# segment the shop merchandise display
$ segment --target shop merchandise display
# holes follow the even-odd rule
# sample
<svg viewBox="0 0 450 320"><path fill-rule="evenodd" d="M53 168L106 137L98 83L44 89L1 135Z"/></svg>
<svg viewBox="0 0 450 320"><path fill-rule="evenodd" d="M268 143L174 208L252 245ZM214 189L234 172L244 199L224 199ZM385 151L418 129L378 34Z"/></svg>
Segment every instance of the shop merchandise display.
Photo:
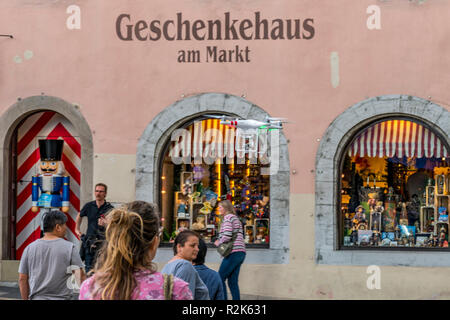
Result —
<svg viewBox="0 0 450 320"><path fill-rule="evenodd" d="M413 149L414 136L411 129L409 142L380 143L381 139L374 132L383 132L378 128L385 128L385 133L391 131L391 135L401 136L406 129L415 127L417 132L424 129L420 125L404 120L396 120L374 125L358 136L344 159L341 181L340 240L341 248L359 248L392 247L441 249L448 248L450 188L450 166L443 142L440 150L432 146L427 152ZM430 132L430 141L439 141ZM369 140L374 136L373 141ZM359 141L364 141L364 145Z"/></svg>
<svg viewBox="0 0 450 320"><path fill-rule="evenodd" d="M161 208L164 231L162 242L172 242L178 233L185 229L194 230L202 236L206 243L213 243L218 235L223 217L218 214L218 204L225 199L231 201L243 226L245 242L250 245L269 245L270 239L270 176L261 174L263 168L269 165L260 164L258 159L250 158L249 153L244 152L240 153L240 159L236 151L234 159L216 159L213 163L197 162L175 164L170 160L170 147L163 162L161 181ZM210 126L220 130L220 120L212 119L201 122L205 132ZM189 126L186 130L192 130Z"/></svg>
<svg viewBox="0 0 450 320"><path fill-rule="evenodd" d="M221 218L217 213L217 205L221 200L230 199L234 206L237 214L244 226L246 243L269 244L270 211L269 192L269 177L260 175L259 165L252 165L248 163L241 165L221 165L223 170L220 175L227 178L219 181L217 171L211 170L210 174L204 175L201 180L192 179L195 173L188 171L182 171L180 179L181 183L180 190L174 192L175 203L174 208L174 217L175 227L171 234L170 242L181 231L187 228L202 234L206 242L212 242L212 238L216 236L220 228ZM184 170L192 166L181 165Z"/></svg>
<svg viewBox="0 0 450 320"><path fill-rule="evenodd" d="M346 195L344 193L342 204L343 246L348 247L368 246L423 247L444 248L448 247L448 230L449 222L448 213L450 192L446 191L448 181L450 181L450 167L436 167L436 172L443 169L449 172L444 175L445 183L441 187L442 194L434 194L434 203L430 202L427 194L415 195L409 200L401 201L401 197L394 193L394 187L385 188L384 201L377 201L375 205L370 204L368 213L362 204L355 208L355 212L349 212L345 202ZM429 192L433 192L432 188L428 188ZM438 188L437 184L433 187Z"/></svg>

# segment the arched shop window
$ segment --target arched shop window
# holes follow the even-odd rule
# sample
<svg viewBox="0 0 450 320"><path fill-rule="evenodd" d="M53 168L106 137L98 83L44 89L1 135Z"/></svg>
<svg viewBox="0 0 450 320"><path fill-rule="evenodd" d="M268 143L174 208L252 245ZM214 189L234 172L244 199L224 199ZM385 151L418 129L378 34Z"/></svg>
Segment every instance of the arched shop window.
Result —
<svg viewBox="0 0 450 320"><path fill-rule="evenodd" d="M218 235L222 219L218 214L218 203L226 199L231 201L243 225L245 232L245 241L250 246L268 247L270 239L270 206L269 202L270 186L270 176L262 174L263 168L268 168L260 151L261 144L252 139L261 139L265 131L258 132L251 138L240 135L239 130L233 127L221 125L219 119L199 118L182 126L173 132L171 141L165 146L160 164L160 184L159 201L162 214L164 231L163 236L164 242L168 243L172 242L177 233L185 228L193 230L201 234L207 243L212 243Z"/></svg>
<svg viewBox="0 0 450 320"><path fill-rule="evenodd" d="M448 248L449 223L448 214L450 200L450 170L448 158L448 148L435 132L423 124L411 119L390 119L375 123L357 134L345 151L341 164L340 188L341 192L338 217L340 249L356 248L406 248L440 250Z"/></svg>

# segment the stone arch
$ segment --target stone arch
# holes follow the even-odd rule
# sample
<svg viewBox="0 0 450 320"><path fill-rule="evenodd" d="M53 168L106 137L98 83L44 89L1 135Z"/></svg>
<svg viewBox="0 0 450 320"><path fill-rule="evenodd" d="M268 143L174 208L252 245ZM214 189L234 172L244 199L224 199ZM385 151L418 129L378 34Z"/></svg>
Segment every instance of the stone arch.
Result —
<svg viewBox="0 0 450 320"><path fill-rule="evenodd" d="M370 252L358 250L336 250L337 244L337 197L339 181L339 163L342 155L347 145L355 135L374 121L393 116L403 116L421 121L437 133L446 144L450 145L450 113L445 109L428 100L408 95L386 95L367 99L352 106L337 117L329 126L322 138L316 156L315 193L315 254L316 262L322 264L385 265L442 266L450 264L450 257L447 253L429 252L423 252L419 254L398 251L394 252Z"/></svg>
<svg viewBox="0 0 450 320"><path fill-rule="evenodd" d="M183 123L207 113L213 112L254 119L262 120L269 114L261 108L242 98L227 94L219 93L204 93L179 100L166 108L157 115L145 129L138 143L136 159L136 199L152 202L157 202L158 179L159 171L158 164L165 144L169 141L172 131ZM289 198L290 192L289 177L289 161L288 148L285 136L281 132L279 144L280 160L278 173L270 177L271 189L270 187L271 220L270 227L271 237L269 254L264 258L267 263L288 263L289 233ZM261 255L252 257L250 252L249 260L254 259L255 263L261 262Z"/></svg>
<svg viewBox="0 0 450 320"><path fill-rule="evenodd" d="M0 171L3 178L0 184L0 202L2 207L1 216L1 232L2 238L1 257L4 258L7 253L8 233L8 194L10 170L10 156L9 158L11 139L14 131L20 122L35 112L48 110L57 112L65 117L72 123L79 135L81 143L81 152L82 156L81 167L81 175L83 178L80 188L80 202L83 204L91 199L92 190L93 164L93 144L91 131L87 122L81 113L78 106L56 97L42 95L28 97L24 99L20 99L3 113L0 117L0 141L1 145L0 154Z"/></svg>

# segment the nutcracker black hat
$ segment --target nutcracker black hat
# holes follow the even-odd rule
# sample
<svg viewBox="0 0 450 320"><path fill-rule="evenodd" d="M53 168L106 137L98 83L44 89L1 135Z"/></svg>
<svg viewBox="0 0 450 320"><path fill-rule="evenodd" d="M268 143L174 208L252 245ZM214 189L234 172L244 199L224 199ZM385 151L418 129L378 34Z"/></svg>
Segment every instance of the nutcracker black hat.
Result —
<svg viewBox="0 0 450 320"><path fill-rule="evenodd" d="M41 161L61 161L63 148L64 140L54 140L56 139L51 140L47 139L48 140L39 140L40 157Z"/></svg>

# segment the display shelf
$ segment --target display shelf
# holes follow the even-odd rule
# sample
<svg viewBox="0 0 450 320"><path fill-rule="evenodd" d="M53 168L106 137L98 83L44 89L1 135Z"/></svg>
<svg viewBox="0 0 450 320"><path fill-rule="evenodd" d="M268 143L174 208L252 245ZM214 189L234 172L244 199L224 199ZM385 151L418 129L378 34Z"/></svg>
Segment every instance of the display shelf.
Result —
<svg viewBox="0 0 450 320"><path fill-rule="evenodd" d="M421 206L420 209L420 231L423 232L428 232L431 223L429 222L431 217L433 217L433 224L434 222L434 213L435 207L433 206ZM433 230L434 232L434 228L433 226Z"/></svg>
<svg viewBox="0 0 450 320"><path fill-rule="evenodd" d="M255 225L246 225L244 226L245 230L245 239L244 239L246 244L251 243L254 241L256 232L255 231Z"/></svg>
<svg viewBox="0 0 450 320"><path fill-rule="evenodd" d="M187 218L177 218L176 221L176 229L179 230L179 228L183 227L189 229L191 228L191 219Z"/></svg>
<svg viewBox="0 0 450 320"><path fill-rule="evenodd" d="M425 194L426 200L426 205L424 206L434 206L434 193L435 187L433 186L426 186L426 190Z"/></svg>
<svg viewBox="0 0 450 320"><path fill-rule="evenodd" d="M180 191L176 191L174 194L174 214L176 218L176 230L180 229L180 225L179 221L188 221L188 228L190 228L192 224L192 221L193 211L190 199L187 195L182 195L184 194ZM179 207L183 203L186 205L187 209L184 213L178 213Z"/></svg>
<svg viewBox="0 0 450 320"><path fill-rule="evenodd" d="M449 180L449 176L444 174L435 174L434 201L434 229L433 231L434 235L438 235L443 225L447 225L446 226L447 233L449 229L448 213L449 211L450 198L450 194L448 194L449 186L448 188ZM441 216L441 212L444 212L447 217L447 221L439 221L439 217ZM446 238L448 239L448 233Z"/></svg>

